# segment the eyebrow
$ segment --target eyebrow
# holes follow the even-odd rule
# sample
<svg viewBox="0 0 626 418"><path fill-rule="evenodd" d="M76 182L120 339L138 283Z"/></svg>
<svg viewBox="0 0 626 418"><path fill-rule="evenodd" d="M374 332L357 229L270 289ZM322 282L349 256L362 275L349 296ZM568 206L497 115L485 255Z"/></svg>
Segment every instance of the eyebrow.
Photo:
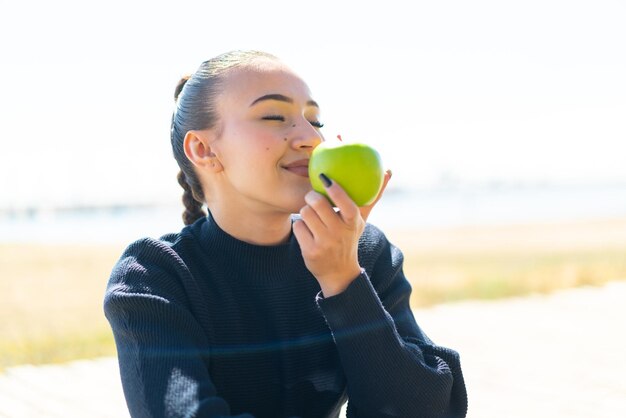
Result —
<svg viewBox="0 0 626 418"><path fill-rule="evenodd" d="M267 100L273 100L280 101L292 104L294 102L293 99L281 94L268 94L258 98L251 103L250 107L251 107L259 102ZM319 108L319 106L314 100L310 100L306 102L306 106L313 106Z"/></svg>

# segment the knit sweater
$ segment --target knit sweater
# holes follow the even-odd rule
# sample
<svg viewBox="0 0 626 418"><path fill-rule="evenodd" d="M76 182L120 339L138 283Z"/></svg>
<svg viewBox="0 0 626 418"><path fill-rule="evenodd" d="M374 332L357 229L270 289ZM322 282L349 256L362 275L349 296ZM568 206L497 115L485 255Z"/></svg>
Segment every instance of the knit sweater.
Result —
<svg viewBox="0 0 626 418"><path fill-rule="evenodd" d="M402 271L403 256L376 227L368 224L359 241L359 261L363 272L341 293L324 299L317 282L305 266L298 243L293 234L284 245L260 246L240 241L222 230L209 215L173 234L165 235L159 239L143 238L129 245L113 269L106 291L104 309L115 338L123 387L129 410L133 417L337 417L343 404L348 400L347 417L465 417L467 408L467 396L458 355L455 351L435 345L418 326L409 305L411 288Z"/></svg>

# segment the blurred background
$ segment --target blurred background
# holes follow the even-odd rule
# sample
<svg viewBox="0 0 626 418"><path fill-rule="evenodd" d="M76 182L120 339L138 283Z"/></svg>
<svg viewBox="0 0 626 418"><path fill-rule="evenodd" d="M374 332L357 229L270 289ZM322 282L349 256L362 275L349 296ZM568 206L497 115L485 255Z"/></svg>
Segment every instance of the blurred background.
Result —
<svg viewBox="0 0 626 418"><path fill-rule="evenodd" d="M626 280L626 25L626 5L619 1L536 0L501 2L493 0L429 2L320 0L306 5L287 1L159 2L117 0L85 2L63 0L11 2L0 0L0 92L0 321L0 370L18 365L50 363L115 355L115 347L101 307L109 272L126 245L143 236L157 237L182 228L181 190L176 181L178 169L170 151L169 132L174 87L181 76L194 71L202 61L231 49L260 49L276 54L304 77L322 109L325 136L373 144L394 174L386 194L370 218L406 253L405 271L414 288L412 303L416 309L462 300L498 299Z"/></svg>

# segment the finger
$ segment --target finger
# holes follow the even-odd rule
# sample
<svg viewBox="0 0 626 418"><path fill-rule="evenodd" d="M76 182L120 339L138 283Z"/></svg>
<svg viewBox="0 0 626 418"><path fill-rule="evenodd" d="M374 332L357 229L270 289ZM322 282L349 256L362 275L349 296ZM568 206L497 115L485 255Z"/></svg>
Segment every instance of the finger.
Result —
<svg viewBox="0 0 626 418"><path fill-rule="evenodd" d="M305 196L305 201L309 207L311 207L317 214L323 224L328 228L334 227L338 216L329 201L321 194L314 191L309 191Z"/></svg>
<svg viewBox="0 0 626 418"><path fill-rule="evenodd" d="M312 236L314 240L318 237L322 236L326 232L327 228L318 215L314 209L308 205L303 206L299 212L301 219L306 225Z"/></svg>
<svg viewBox="0 0 626 418"><path fill-rule="evenodd" d="M326 192L335 205L339 210L339 214L341 218L346 225L355 225L360 213L358 208L354 202L338 183L330 179L322 173L320 177L325 187Z"/></svg>
<svg viewBox="0 0 626 418"><path fill-rule="evenodd" d="M392 171L388 169L384 175L383 184L375 200L370 204L359 208L362 218L366 220L376 204L381 198L392 176Z"/></svg>
<svg viewBox="0 0 626 418"><path fill-rule="evenodd" d="M309 250L314 244L314 239L312 234L305 223L301 220L294 220L292 227L294 235L299 244L301 250L305 252Z"/></svg>

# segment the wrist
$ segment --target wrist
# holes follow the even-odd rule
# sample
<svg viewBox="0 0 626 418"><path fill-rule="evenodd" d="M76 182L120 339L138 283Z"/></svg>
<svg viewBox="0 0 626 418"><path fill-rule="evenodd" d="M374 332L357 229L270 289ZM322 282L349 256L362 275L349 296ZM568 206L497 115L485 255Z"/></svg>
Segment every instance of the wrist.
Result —
<svg viewBox="0 0 626 418"><path fill-rule="evenodd" d="M324 297L327 298L341 293L347 289L350 284L360 276L363 270L359 265L355 269L351 269L351 271L338 275L334 277L318 278L319 283Z"/></svg>

